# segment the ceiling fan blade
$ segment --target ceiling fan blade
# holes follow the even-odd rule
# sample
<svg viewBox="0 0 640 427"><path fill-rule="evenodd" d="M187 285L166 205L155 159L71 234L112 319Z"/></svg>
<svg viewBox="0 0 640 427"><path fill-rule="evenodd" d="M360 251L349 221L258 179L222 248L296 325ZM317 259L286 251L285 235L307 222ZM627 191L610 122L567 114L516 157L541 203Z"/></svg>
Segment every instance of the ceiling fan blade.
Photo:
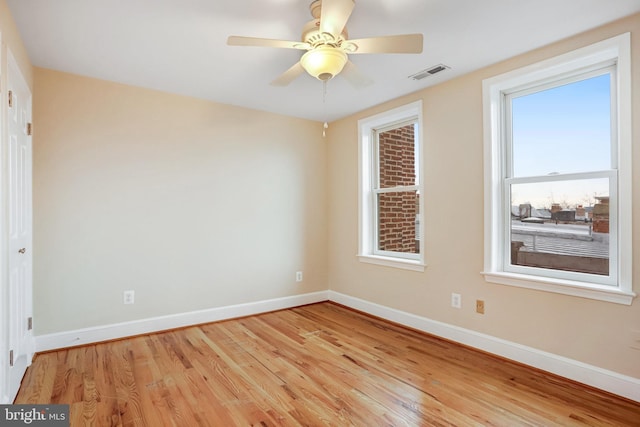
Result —
<svg viewBox="0 0 640 427"><path fill-rule="evenodd" d="M342 32L355 6L354 0L322 0L320 23L319 29L321 33L328 33L333 35L334 39L338 38Z"/></svg>
<svg viewBox="0 0 640 427"><path fill-rule="evenodd" d="M300 62L298 62L270 83L270 84L274 86L286 86L298 77L305 72L305 71Z"/></svg>
<svg viewBox="0 0 640 427"><path fill-rule="evenodd" d="M407 34L405 35L397 35L358 39L349 40L345 43L346 51L350 54L387 53L422 53L423 49L423 34ZM352 44L358 47L353 51L350 50L348 45Z"/></svg>
<svg viewBox="0 0 640 427"><path fill-rule="evenodd" d="M363 88L370 85L374 83L374 81L360 71L356 65L352 62L348 61L340 74L353 86L358 89Z"/></svg>
<svg viewBox="0 0 640 427"><path fill-rule="evenodd" d="M260 38L237 36L229 36L227 42L228 45L233 46L250 46L263 47L286 48L305 50L312 48L308 43L302 42L289 41L281 40Z"/></svg>

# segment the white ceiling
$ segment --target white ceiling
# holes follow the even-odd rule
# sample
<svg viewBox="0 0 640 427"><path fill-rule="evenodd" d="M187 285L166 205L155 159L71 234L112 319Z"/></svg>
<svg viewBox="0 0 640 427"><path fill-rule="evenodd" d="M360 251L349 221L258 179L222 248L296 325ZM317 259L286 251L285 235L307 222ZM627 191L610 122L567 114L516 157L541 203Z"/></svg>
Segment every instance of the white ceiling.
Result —
<svg viewBox="0 0 640 427"><path fill-rule="evenodd" d="M287 87L269 86L271 81L295 63L303 52L295 50L252 47L231 47L226 45L227 35L238 35L299 41L302 26L311 19L308 9L310 0L7 0L32 62L36 66L235 105L321 121L337 119L404 94L409 93L640 11L640 0L358 0L347 26L351 38L413 33L424 33L424 53L417 55L353 55L349 58L376 83L362 89L354 89L339 76L329 82L325 106L322 83L305 74ZM409 80L410 75L442 62L452 69L421 81Z"/></svg>

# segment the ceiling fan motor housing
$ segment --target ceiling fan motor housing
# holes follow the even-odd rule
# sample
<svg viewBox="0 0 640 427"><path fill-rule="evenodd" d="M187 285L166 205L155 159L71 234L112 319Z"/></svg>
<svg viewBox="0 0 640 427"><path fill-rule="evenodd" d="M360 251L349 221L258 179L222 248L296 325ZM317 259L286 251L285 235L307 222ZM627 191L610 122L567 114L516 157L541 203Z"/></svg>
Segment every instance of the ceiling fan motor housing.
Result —
<svg viewBox="0 0 640 427"><path fill-rule="evenodd" d="M319 31L320 23L320 19L315 19L307 22L303 27L301 39L313 47L320 45L327 44L336 47L340 47L343 42L348 39L348 34L346 26L336 40L331 34L326 33L322 33Z"/></svg>

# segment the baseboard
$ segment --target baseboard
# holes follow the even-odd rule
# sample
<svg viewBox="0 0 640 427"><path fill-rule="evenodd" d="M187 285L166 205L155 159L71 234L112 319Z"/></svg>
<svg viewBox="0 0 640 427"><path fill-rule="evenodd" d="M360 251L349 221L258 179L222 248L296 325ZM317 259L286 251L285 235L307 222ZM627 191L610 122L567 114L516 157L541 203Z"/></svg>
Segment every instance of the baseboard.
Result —
<svg viewBox="0 0 640 427"><path fill-rule="evenodd" d="M312 293L229 306L89 328L45 335L36 336L36 351L40 352L117 339L199 324L246 316L320 302L329 300L360 311L503 357L636 401L640 403L640 379L628 376L553 354L477 332L394 309L333 291L323 291Z"/></svg>
<svg viewBox="0 0 640 427"><path fill-rule="evenodd" d="M205 323L252 315L304 305L328 300L328 291L318 292L247 303L158 317L63 332L51 334L36 336L36 351L40 352L124 338L133 336Z"/></svg>
<svg viewBox="0 0 640 427"><path fill-rule="evenodd" d="M360 311L422 331L530 366L621 396L640 403L640 379L628 376L553 354L491 336L387 307L333 291L329 291L329 300Z"/></svg>

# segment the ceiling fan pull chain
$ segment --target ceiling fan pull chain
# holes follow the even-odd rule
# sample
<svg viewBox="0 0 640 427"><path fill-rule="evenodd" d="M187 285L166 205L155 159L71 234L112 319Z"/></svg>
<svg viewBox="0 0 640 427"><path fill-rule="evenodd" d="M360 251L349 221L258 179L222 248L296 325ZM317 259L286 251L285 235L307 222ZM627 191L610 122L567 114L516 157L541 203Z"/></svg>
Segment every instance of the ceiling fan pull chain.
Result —
<svg viewBox="0 0 640 427"><path fill-rule="evenodd" d="M323 107L325 119L325 121L323 125L323 133L322 131L323 138L326 137L326 131L328 127L326 103L327 88L328 80L324 80L323 83Z"/></svg>

